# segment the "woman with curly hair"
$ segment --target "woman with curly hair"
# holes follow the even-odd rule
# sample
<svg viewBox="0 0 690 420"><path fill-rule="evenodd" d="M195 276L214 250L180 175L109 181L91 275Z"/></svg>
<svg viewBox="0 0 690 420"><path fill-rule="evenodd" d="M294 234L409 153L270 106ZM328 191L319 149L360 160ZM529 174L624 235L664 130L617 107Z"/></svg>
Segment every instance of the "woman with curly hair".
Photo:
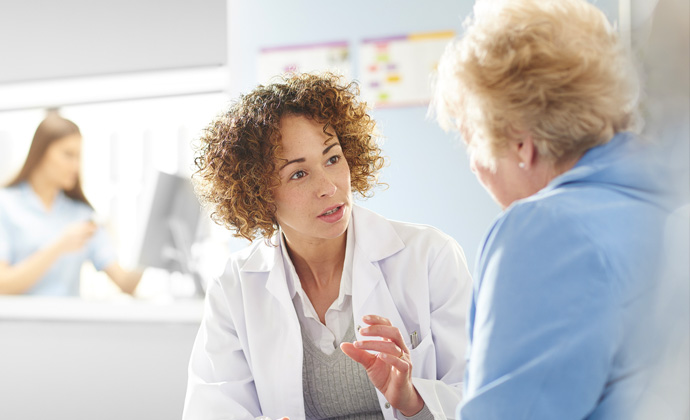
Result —
<svg viewBox="0 0 690 420"><path fill-rule="evenodd" d="M471 284L463 252L455 240L431 227L391 221L353 204L353 192L366 197L377 183L377 173L385 163L375 139L375 124L358 98L356 84L342 85L335 75L291 75L280 82L258 87L237 101L205 130L196 160L196 185L199 196L214 209L213 218L250 241L263 238L230 258L224 274L208 286L205 314L192 352L184 419L252 419L258 417L305 419L341 418L345 419L450 418L461 397L461 384L464 373L465 315Z"/></svg>

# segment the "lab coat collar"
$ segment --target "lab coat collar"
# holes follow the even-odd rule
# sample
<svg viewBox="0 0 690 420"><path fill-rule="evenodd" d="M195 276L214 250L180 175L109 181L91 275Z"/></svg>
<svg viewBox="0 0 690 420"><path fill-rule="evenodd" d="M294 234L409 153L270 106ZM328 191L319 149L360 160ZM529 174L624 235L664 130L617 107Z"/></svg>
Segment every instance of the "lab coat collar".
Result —
<svg viewBox="0 0 690 420"><path fill-rule="evenodd" d="M355 233L353 280L353 308L356 312L362 307L369 296L380 283L386 284L382 274L376 263L395 254L403 249L405 245L390 222L383 217L369 210L354 205L351 223ZM267 272L266 289L279 300L284 307L292 309L292 302L285 272L280 247L272 245L279 243L278 233L270 240L270 245L265 243L258 243L249 250L250 254L240 269L241 272Z"/></svg>
<svg viewBox="0 0 690 420"><path fill-rule="evenodd" d="M383 217L367 209L357 206L353 206L353 217L352 221L355 233L356 244L355 245L370 262L380 261L393 255L402 250L405 246L390 222Z"/></svg>
<svg viewBox="0 0 690 420"><path fill-rule="evenodd" d="M267 244L261 239L262 242L250 249L250 254L243 265L240 268L240 272L247 273L251 272L260 273L267 273L266 282L266 288L270 293L276 297L279 302L288 309L292 309L292 302L290 298L290 293L281 254L280 247L275 245L279 243L278 231Z"/></svg>
<svg viewBox="0 0 690 420"><path fill-rule="evenodd" d="M277 232L268 242L268 244L264 238L257 239L261 242L248 249L249 254L244 263L240 268L240 272L270 272L276 264L280 256L279 239Z"/></svg>

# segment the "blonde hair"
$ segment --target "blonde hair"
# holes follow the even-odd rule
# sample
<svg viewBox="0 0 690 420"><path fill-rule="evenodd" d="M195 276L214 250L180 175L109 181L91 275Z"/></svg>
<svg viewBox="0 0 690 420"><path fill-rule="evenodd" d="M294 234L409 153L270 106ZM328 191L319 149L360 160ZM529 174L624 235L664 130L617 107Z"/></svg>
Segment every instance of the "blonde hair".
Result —
<svg viewBox="0 0 690 420"><path fill-rule="evenodd" d="M531 134L540 156L556 164L580 155L590 148L605 143L617 132L632 129L635 123L639 89L638 77L616 32L600 10L583 0L491 0L477 2L473 18L467 19L465 36L447 46L438 68L434 107L440 124L445 128L456 127L480 164L491 168L510 140L526 133Z"/></svg>

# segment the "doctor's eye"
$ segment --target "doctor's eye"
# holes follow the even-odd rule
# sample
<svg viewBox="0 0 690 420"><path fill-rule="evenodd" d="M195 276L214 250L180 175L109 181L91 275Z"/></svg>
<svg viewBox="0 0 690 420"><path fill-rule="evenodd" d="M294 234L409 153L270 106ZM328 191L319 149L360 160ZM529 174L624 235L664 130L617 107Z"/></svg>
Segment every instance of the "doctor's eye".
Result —
<svg viewBox="0 0 690 420"><path fill-rule="evenodd" d="M306 172L302 170L300 170L291 175L290 179L293 180L299 179L305 176L306 176Z"/></svg>
<svg viewBox="0 0 690 420"><path fill-rule="evenodd" d="M332 165L337 163L340 161L341 157L340 155L335 155L328 159L327 164L328 165Z"/></svg>

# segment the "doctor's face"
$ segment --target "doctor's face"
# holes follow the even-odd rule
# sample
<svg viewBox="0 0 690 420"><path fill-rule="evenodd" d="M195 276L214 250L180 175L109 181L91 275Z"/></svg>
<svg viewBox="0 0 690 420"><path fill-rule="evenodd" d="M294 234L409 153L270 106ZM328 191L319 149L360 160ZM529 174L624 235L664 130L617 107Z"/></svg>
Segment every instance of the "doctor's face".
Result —
<svg viewBox="0 0 690 420"><path fill-rule="evenodd" d="M274 197L276 205L276 218L285 235L292 241L304 241L312 243L339 237L346 231L350 219L352 198L349 167L336 134L330 126L324 133L324 125L316 122L304 116L288 115L281 118L280 130L282 141L282 151L278 159L280 185L274 189Z"/></svg>
<svg viewBox="0 0 690 420"><path fill-rule="evenodd" d="M81 159L81 150L82 138L80 134L73 134L54 141L47 149L39 164L36 168L37 174L57 188L64 190L70 190L76 185L80 171Z"/></svg>

